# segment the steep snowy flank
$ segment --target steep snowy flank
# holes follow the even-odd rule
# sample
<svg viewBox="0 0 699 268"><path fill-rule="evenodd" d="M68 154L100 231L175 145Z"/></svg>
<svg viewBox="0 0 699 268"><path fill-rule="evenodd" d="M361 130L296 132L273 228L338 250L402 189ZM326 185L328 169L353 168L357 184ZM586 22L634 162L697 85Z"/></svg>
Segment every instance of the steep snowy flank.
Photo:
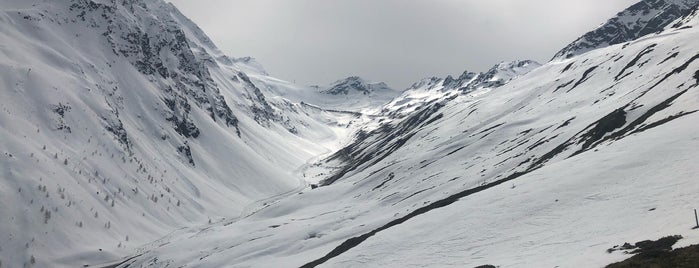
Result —
<svg viewBox="0 0 699 268"><path fill-rule="evenodd" d="M138 247L182 227L244 216L279 197L294 193L306 186L298 170L308 161L339 146L337 140L349 135L357 115L313 110L303 105L268 97L246 73L264 74L264 70L250 58L232 59L222 54L200 29L169 4L159 0L76 0L58 1L4 0L0 9L0 206L0 267L74 267L108 261L138 252Z"/></svg>
<svg viewBox="0 0 699 268"><path fill-rule="evenodd" d="M677 246L699 243L690 212L698 205L699 143L699 18L695 0L646 0L630 8L559 53L554 61L544 65L529 61L501 63L484 73L465 72L458 77L427 78L402 93L354 76L325 87L303 87L270 76L253 58L231 58L223 54L196 25L163 0L4 0L0 12L0 267L227 267L377 267L442 266L469 267L490 264L505 267L597 267L628 257L620 252L607 253L607 249L622 243L679 234L684 237Z"/></svg>
<svg viewBox="0 0 699 268"><path fill-rule="evenodd" d="M699 4L698 0L644 0L619 13L598 28L584 35L557 53L553 59L560 59L569 58L592 50L630 41L649 34L661 31L672 22L686 14L692 10Z"/></svg>
<svg viewBox="0 0 699 268"><path fill-rule="evenodd" d="M685 19L685 27L669 29L624 45L615 45L544 65L497 88L479 87L469 93L433 102L374 131L361 134L356 141L322 162L338 168L327 175L327 185L286 198L248 217L190 229L186 234L171 236L140 252L127 262L131 266L196 266L219 267L229 265L259 267L370 267L444 266L471 267L488 264L504 267L598 267L626 257L623 253L607 253L607 249L624 242L658 238L672 234L682 235L679 246L699 242L699 234L693 231L692 209L699 203L699 186L696 182L699 136L696 122L699 118L699 42L699 18ZM430 79L422 85L435 84Z"/></svg>
<svg viewBox="0 0 699 268"><path fill-rule="evenodd" d="M246 74L252 85L259 89L266 101L276 112L284 117L283 124L290 127L294 134L327 149L328 154L348 143L354 133L360 128L364 128L366 123L374 121L375 117L381 116L378 112L380 107L400 93L386 87L381 87L379 91L372 92L366 95L362 93L334 95L322 93L322 88L315 86L306 86L294 84L268 75L254 60L242 58L245 60L235 60L235 67L247 70Z"/></svg>

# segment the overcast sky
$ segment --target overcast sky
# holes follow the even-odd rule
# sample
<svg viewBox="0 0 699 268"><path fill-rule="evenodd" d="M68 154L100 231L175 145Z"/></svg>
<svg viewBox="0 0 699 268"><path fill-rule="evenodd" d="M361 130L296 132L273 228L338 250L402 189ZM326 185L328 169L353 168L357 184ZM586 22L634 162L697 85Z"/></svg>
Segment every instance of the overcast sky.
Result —
<svg viewBox="0 0 699 268"><path fill-rule="evenodd" d="M638 0L169 0L203 29L226 54L234 57L251 56L257 59L272 76L306 85L315 84L324 85L341 78L356 75L374 81L384 81L396 89L403 89L421 78L435 76L458 75L465 70L484 71L498 62L519 59L532 59L543 63L549 60L558 50Z"/></svg>

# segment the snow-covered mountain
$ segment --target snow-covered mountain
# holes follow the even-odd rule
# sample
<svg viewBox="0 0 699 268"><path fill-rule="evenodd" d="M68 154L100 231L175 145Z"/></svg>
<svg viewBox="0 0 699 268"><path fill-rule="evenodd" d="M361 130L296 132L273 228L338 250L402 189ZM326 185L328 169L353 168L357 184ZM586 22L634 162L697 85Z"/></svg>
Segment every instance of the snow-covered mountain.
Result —
<svg viewBox="0 0 699 268"><path fill-rule="evenodd" d="M370 83L357 76L352 76L350 77L336 81L330 85L328 89L319 91L322 93L333 95L354 95L359 94L364 95L379 94L392 91L386 84L382 82L376 83Z"/></svg>
<svg viewBox="0 0 699 268"><path fill-rule="evenodd" d="M6 0L0 6L0 108L0 267L73 267L116 259L133 253L144 243L153 241L178 228L247 215L270 200L297 191L307 185L297 169L317 156L337 149L354 130L353 122L362 118L354 113L329 111L265 94L266 86L254 78L268 74L251 58L230 58L222 54L201 30L170 4L160 0L74 0L60 1Z"/></svg>
<svg viewBox="0 0 699 268"><path fill-rule="evenodd" d="M622 252L606 253L606 249L627 241L637 241L675 234L684 235L681 245L699 243L690 213L698 202L697 164L699 93L699 20L696 7L684 13L693 1L645 1L621 13L638 25L626 24L627 39L616 45L617 35L598 34L594 42L567 51L545 65L529 61L502 63L483 73L464 72L460 77L428 78L401 92L353 76L326 87L299 86L270 76L253 58L230 58L219 51L203 32L171 5L159 0L5 0L0 8L0 166L0 267L239 267L336 267L475 266L489 264L505 267L597 267L626 257ZM684 18L670 11L679 6Z"/></svg>
<svg viewBox="0 0 699 268"><path fill-rule="evenodd" d="M359 111L363 111L366 113L373 113L373 111L368 111L386 103L398 96L400 92L391 88L386 84L382 82L369 82L357 76L352 76L347 78L340 80L334 82L326 88L315 87L317 91L321 94L317 99L318 104L324 107L346 110Z"/></svg>
<svg viewBox="0 0 699 268"><path fill-rule="evenodd" d="M631 41L643 36L661 31L672 22L690 12L699 4L698 0L643 0L636 4L621 12L596 29L587 33L564 48L555 55L553 59L560 59L569 58L592 50L626 42Z"/></svg>
<svg viewBox="0 0 699 268"><path fill-rule="evenodd" d="M334 82L327 86L316 86L318 85L307 86L295 85L267 75L253 72L250 76L255 80L266 93L271 96L277 96L296 103L302 103L314 107L322 108L328 110L358 113L369 115L377 115L377 109L402 93L393 89L383 82L370 82L355 76L350 77Z"/></svg>
<svg viewBox="0 0 699 268"><path fill-rule="evenodd" d="M443 78L432 77L423 79L415 83L399 96L394 98L384 106L382 110L383 114L400 117L411 113L418 109L435 101L439 101L459 95L467 94L481 88L496 88L506 84L511 80L541 66L538 62L527 60L522 61L504 62L497 64L487 71L483 73L476 73L465 70L457 79L450 76Z"/></svg>
<svg viewBox="0 0 699 268"><path fill-rule="evenodd" d="M699 57L698 53L699 19L695 12L680 25L629 43L609 46L578 56L550 62L497 88L486 87L427 105L402 118L387 123L378 129L358 135L355 141L319 164L337 167L335 171L326 175L325 186L286 198L246 218L193 229L186 234L169 237L128 262L133 266L223 266L228 265L262 267L375 267L444 266L470 267L488 264L506 267L598 267L627 257L621 252L607 253L607 249L624 242L653 239L672 234L682 234L681 246L699 242L699 235L693 230L692 209L699 201L696 179L699 138L696 124L699 108Z"/></svg>

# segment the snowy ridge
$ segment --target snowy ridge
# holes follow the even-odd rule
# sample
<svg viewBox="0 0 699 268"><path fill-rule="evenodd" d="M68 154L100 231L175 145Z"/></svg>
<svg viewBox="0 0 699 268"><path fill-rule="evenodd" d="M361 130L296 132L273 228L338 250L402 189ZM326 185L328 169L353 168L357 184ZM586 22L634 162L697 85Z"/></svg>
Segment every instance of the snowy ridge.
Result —
<svg viewBox="0 0 699 268"><path fill-rule="evenodd" d="M424 79L415 83L400 95L384 106L381 113L393 116L404 116L418 109L424 105L435 101L442 100L461 94L467 94L475 90L485 88L496 88L504 85L514 78L525 74L541 66L538 62L527 60L503 62L496 65L484 73L476 73L465 70L457 79L450 76L442 79L434 77Z"/></svg>
<svg viewBox="0 0 699 268"><path fill-rule="evenodd" d="M508 267L597 267L628 257L620 252L606 253L606 249L621 243L678 234L685 237L678 246L699 243L689 214L699 201L696 179L699 138L696 122L699 118L699 19L695 10L672 22L673 7L690 8L695 1L644 1L636 11L627 11L625 26L634 35L662 24L663 31L613 45L600 42L543 65L526 60L499 64L484 73L465 72L458 77L427 78L402 93L352 76L327 87L300 86L272 77L253 58L232 58L222 54L205 34L171 5L159 0L71 0L67 1L7 0L0 9L0 148L0 267L184 267L316 267L497 266Z"/></svg>
<svg viewBox="0 0 699 268"><path fill-rule="evenodd" d="M320 92L325 94L336 95L352 95L356 94L369 95L373 93L380 93L384 91L393 91L384 82L372 83L368 82L361 78L356 76L352 76L347 78L333 82L328 89L322 90Z"/></svg>
<svg viewBox="0 0 699 268"><path fill-rule="evenodd" d="M421 108L410 115L362 136L328 160L344 167L326 176L335 178L328 185L292 196L242 220L211 225L203 232L190 236L170 239L167 245L150 249L129 263L136 265L249 266L260 267L403 267L412 265L470 267L489 264L505 267L598 267L627 257L621 253L608 254L605 250L624 241L640 241L677 233L684 236L680 246L699 242L699 236L691 230L691 209L699 200L695 181L698 138L695 123L699 114L699 87L697 43L699 20L694 16L683 28L667 30L663 33L627 44L611 46L562 61L548 63L496 89L484 88Z"/></svg>
<svg viewBox="0 0 699 268"><path fill-rule="evenodd" d="M253 58L249 57L244 57L240 58L235 58L230 61L239 69L245 73L250 74L264 75L268 76L269 75L262 65Z"/></svg>
<svg viewBox="0 0 699 268"><path fill-rule="evenodd" d="M0 239L0 262L3 267L73 267L110 261L137 252L137 248L182 227L235 218L257 209L257 201L281 198L286 193L294 193L306 185L297 169L316 156L335 150L353 130L354 115L325 112L309 112L303 105L268 97L245 71L261 76L265 71L251 59L231 59L222 54L201 30L171 5L159 0L116 1L102 0L39 1L7 0L0 9L0 82L3 86L0 95Z"/></svg>
<svg viewBox="0 0 699 268"><path fill-rule="evenodd" d="M587 33L570 44L556 54L553 59L560 59L569 58L592 50L626 42L631 41L643 36L661 31L672 22L688 13L696 7L699 3L697 0L643 0L636 4L621 12L596 29Z"/></svg>
<svg viewBox="0 0 699 268"><path fill-rule="evenodd" d="M377 115L379 111L377 108L382 106L390 101L402 93L391 88L383 82L370 82L358 77L351 77L337 81L325 87L319 86L305 86L297 85L270 76L266 74L253 73L249 76L256 82L264 92L274 98L279 97L295 103L304 103L323 108L328 110L359 113L364 115L373 116Z"/></svg>

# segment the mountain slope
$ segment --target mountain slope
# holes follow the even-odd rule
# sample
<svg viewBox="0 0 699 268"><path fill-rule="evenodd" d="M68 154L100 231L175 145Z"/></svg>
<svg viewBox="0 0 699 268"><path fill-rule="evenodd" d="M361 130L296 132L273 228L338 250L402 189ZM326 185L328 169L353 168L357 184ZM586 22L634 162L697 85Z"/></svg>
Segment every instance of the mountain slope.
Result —
<svg viewBox="0 0 699 268"><path fill-rule="evenodd" d="M323 87L319 86L304 86L294 85L265 74L253 74L250 76L271 96L275 96L283 98L296 103L302 103L317 107L321 107L327 110L360 113L368 115L377 115L375 108L380 107L394 98L398 96L400 92L391 88L383 82L370 82L358 77L354 76L339 80Z"/></svg>
<svg viewBox="0 0 699 268"><path fill-rule="evenodd" d="M0 263L6 267L74 267L83 265L145 267L199 266L308 267L401 266L475 266L485 264L508 266L599 266L626 257L620 253L607 254L606 249L621 243L678 234L685 237L678 246L699 242L699 236L690 231L692 204L697 203L696 164L699 69L697 42L699 22L696 12L667 24L666 30L625 44L614 45L541 65L526 61L499 64L484 74L465 72L461 77L426 80L379 109L365 104L334 109L303 101L310 95L331 104L333 96L273 78L251 58L230 58L222 54L200 30L172 6L160 0L73 0L62 2L7 0L0 10L0 100ZM368 84L351 77L330 92L370 92ZM303 190L308 182L323 181L323 187Z"/></svg>
<svg viewBox="0 0 699 268"><path fill-rule="evenodd" d="M382 113L395 116L404 116L414 111L431 102L471 92L478 89L487 88L495 88L504 85L514 78L525 74L541 66L538 62L527 60L522 61L504 62L497 64L484 73L477 73L465 71L457 78L450 76L443 78L432 77L423 79L415 83L400 95L383 106Z"/></svg>
<svg viewBox="0 0 699 268"><path fill-rule="evenodd" d="M190 230L189 236L169 237L166 245L153 247L130 262L134 265L250 266L259 267L337 267L474 266L490 264L506 267L577 266L600 266L626 257L619 253L609 254L605 250L626 241L637 241L674 234L683 234L682 244L699 243L699 236L692 231L691 208L698 200L699 186L695 182L698 137L696 124L699 108L697 45L699 18L693 16L685 20L685 27L672 28L625 45L615 45L565 60L548 63L498 88L481 88L470 93L430 104L406 117L394 121L375 131L361 134L356 141L326 160L326 164L338 166L342 172L325 186L290 197L246 218Z"/></svg>
<svg viewBox="0 0 699 268"><path fill-rule="evenodd" d="M244 216L279 197L294 193L307 185L297 170L308 161L339 146L338 141L352 132L351 122L357 120L357 114L324 111L269 96L245 72L260 74L265 72L250 59L231 59L222 54L201 30L171 5L159 0L93 0L45 1L7 0L0 7L0 94L0 245L0 266L73 267L113 260L136 251L138 247L182 227Z"/></svg>
<svg viewBox="0 0 699 268"><path fill-rule="evenodd" d="M661 31L672 22L685 15L696 7L699 1L693 0L645 0L636 4L621 12L596 29L587 33L570 44L556 54L553 59L560 59L569 58L592 50L626 42L631 41L643 36Z"/></svg>

